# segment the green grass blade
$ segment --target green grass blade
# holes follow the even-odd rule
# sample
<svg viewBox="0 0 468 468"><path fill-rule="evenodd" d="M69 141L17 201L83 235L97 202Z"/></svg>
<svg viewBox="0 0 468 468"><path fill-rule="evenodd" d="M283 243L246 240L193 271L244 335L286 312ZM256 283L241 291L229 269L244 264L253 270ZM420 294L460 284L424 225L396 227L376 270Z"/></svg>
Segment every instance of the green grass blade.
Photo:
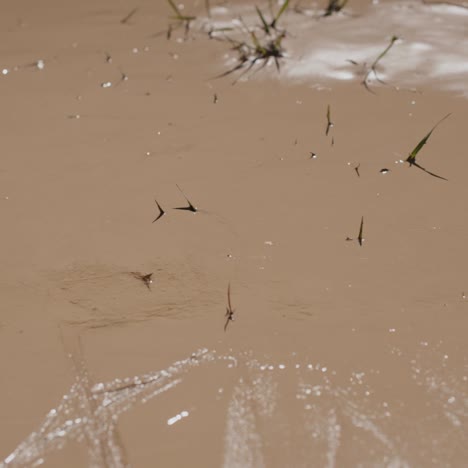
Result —
<svg viewBox="0 0 468 468"><path fill-rule="evenodd" d="M257 38L257 37L253 31L250 32L250 33L254 46L257 51L261 51L263 48Z"/></svg>
<svg viewBox="0 0 468 468"><path fill-rule="evenodd" d="M391 39L389 44L384 50L375 60L371 66L371 70L374 70L376 67L379 61L387 54L394 44L399 38L398 37L394 35Z"/></svg>
<svg viewBox="0 0 468 468"><path fill-rule="evenodd" d="M436 123L432 129L429 132L417 145L410 154L406 160L406 162L410 163L410 165L414 164L416 160L416 156L427 142L433 132L441 122L448 118L451 114L452 113L449 113Z"/></svg>
<svg viewBox="0 0 468 468"><path fill-rule="evenodd" d="M291 0L285 0L282 5L276 16L271 24L271 26L273 29L276 25L278 21L284 12L285 12L289 5L289 1Z"/></svg>
<svg viewBox="0 0 468 468"><path fill-rule="evenodd" d="M255 6L257 13L262 23L263 27L263 28L268 35L269 33L269 26L264 17L260 9L256 6Z"/></svg>

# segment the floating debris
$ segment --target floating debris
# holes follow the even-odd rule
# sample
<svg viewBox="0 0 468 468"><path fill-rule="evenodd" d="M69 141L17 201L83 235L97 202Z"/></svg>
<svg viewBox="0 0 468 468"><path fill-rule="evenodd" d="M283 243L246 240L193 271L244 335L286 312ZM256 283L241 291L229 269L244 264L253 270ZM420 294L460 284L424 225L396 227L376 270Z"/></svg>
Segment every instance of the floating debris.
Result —
<svg viewBox="0 0 468 468"><path fill-rule="evenodd" d="M152 276L153 278L153 273L145 274L143 274L139 272L131 272L130 274L135 278L138 280L142 281L149 290L151 290L150 284L151 285L153 281Z"/></svg>
<svg viewBox="0 0 468 468"><path fill-rule="evenodd" d="M386 173L390 172L390 170L386 168L382 168L379 172L382 174L388 174Z"/></svg>

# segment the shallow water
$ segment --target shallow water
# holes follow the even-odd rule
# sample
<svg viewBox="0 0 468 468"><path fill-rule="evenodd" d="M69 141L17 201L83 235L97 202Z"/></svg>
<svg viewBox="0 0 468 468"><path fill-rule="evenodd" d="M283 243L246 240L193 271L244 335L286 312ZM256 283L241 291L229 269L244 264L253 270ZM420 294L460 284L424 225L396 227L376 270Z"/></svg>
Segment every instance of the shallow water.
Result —
<svg viewBox="0 0 468 468"><path fill-rule="evenodd" d="M323 2L300 2L283 16L283 26L289 33L284 43L286 54L283 73L277 76L285 80L311 83L316 87L331 87L330 80L349 81L362 81L368 72L369 85L381 87L382 81L399 89L404 88L416 89L429 85L435 88L453 91L462 96L467 96L468 68L465 53L467 47L466 26L468 19L468 7L444 2L424 3L419 1L389 2L350 2L349 7L330 17L323 17ZM258 22L258 17L250 6L236 9L229 7L214 9L214 23L220 27L234 26L236 30L242 32L236 37L247 37L244 28L237 18L241 14L248 27L254 27ZM399 38L395 45L380 61L375 73L369 73L372 64L389 44L392 36Z"/></svg>
<svg viewBox="0 0 468 468"><path fill-rule="evenodd" d="M233 66L235 55L227 43L207 38L208 21L202 2L187 3L184 10L199 15L185 39L183 29L173 29L171 40L166 39L169 10L166 3L143 2L125 25L120 22L133 8L104 0L68 5L49 0L40 7L28 1L6 3L9 14L1 17L3 39L0 84L4 106L1 121L3 148L0 172L3 253L0 271L0 375L0 455L4 466L186 466L256 467L261 466L464 466L467 455L465 427L468 415L466 321L466 200L468 196L464 135L467 118L463 59L465 12L458 8L396 2L351 2L342 14L318 19L323 4L302 1L303 13L287 12L281 22L289 31L279 74L273 65L247 74L234 86L235 73L222 79L211 78ZM236 1L213 4L211 24L230 23L240 12L248 25L257 21L251 7ZM361 85L361 71L385 48L392 33L402 36L378 65L378 76L388 83L369 82L370 92ZM449 181L440 180L404 162L417 143L449 112L419 153L418 163ZM225 332L228 283L234 315ZM186 206L186 197L200 210L195 213L173 209ZM153 224L158 214L156 199L166 214ZM327 108L333 123L327 136ZM147 286L140 276L154 273ZM362 246L357 240L363 218Z"/></svg>
<svg viewBox="0 0 468 468"><path fill-rule="evenodd" d="M4 466L19 466L39 464L53 451L63 449L67 442L74 440L87 445L90 466L126 466L128 462L124 445L117 431L121 415L156 398L150 409L155 429L167 424L166 434L176 424L188 424L183 418L189 418L191 431L200 431L213 422L212 411L221 412L225 417L223 466L232 467L284 466L292 463L296 466L336 466L346 462L355 466L455 466L465 455L463 422L467 417L466 376L460 380L450 367L448 355L426 350L424 343L413 358L395 347L389 353L398 356L400 372L412 378L412 396L424 401L431 408L430 416L414 419L414 405L405 388L406 397L387 396L372 384L385 370L351 371L343 375L323 363L307 361L292 353L279 364L265 358L262 362L246 351L238 355L220 355L214 351L200 350L162 370L134 377L92 384L87 374L83 371L58 406L50 411L39 428L28 437L5 459ZM165 420L166 409L156 403L164 392L172 392L177 385L184 387L184 398L170 402L181 408L180 412ZM198 368L209 366L210 379L196 375ZM399 394L402 385L394 381L393 394ZM201 394L210 394L212 401L207 404ZM205 440L205 449L209 450L210 442ZM215 374L224 374L222 379L216 379ZM429 358L431 364L427 369L425 361Z"/></svg>

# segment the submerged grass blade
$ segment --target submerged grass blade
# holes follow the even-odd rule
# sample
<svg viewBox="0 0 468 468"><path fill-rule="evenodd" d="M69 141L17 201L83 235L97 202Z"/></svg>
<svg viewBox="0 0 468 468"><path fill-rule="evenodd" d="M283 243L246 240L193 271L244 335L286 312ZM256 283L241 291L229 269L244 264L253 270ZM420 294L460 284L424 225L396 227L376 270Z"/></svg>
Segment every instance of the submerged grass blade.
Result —
<svg viewBox="0 0 468 468"><path fill-rule="evenodd" d="M183 16L180 12L177 6L173 1L174 0L167 0L169 4L174 11L177 17L180 18Z"/></svg>
<svg viewBox="0 0 468 468"><path fill-rule="evenodd" d="M410 165L415 165L416 157L419 152L422 148L427 142L433 132L441 122L448 118L451 114L452 113L449 113L436 123L432 129L429 132L417 145L410 154L406 160Z"/></svg>
<svg viewBox="0 0 468 468"><path fill-rule="evenodd" d="M420 169L428 174L432 176L443 180L447 181L449 180L432 172L419 165L418 163L414 162L413 161L412 165Z"/></svg>
<svg viewBox="0 0 468 468"><path fill-rule="evenodd" d="M122 24L127 24L132 17L137 13L138 9L138 7L136 7L127 14L120 22Z"/></svg>
<svg viewBox="0 0 468 468"><path fill-rule="evenodd" d="M191 21L196 19L196 17L195 16L183 15L180 11L176 4L175 4L173 0L167 0L169 4L174 11L175 15L174 19L176 19L180 21Z"/></svg>

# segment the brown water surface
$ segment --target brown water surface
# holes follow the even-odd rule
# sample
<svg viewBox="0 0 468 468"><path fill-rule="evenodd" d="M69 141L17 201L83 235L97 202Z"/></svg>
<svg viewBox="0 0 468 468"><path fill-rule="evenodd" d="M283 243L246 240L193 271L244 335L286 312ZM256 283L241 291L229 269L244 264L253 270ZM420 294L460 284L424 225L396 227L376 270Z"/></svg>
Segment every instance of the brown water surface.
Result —
<svg viewBox="0 0 468 468"><path fill-rule="evenodd" d="M466 185L466 65L459 52L466 49L466 10L461 8L415 2L352 2L339 14L320 19L324 2L301 2L303 10L287 11L281 20L288 31L279 75L273 64L256 73L257 64L233 87L236 72L222 79L212 79L238 62L227 41L207 38L208 28L234 22L240 12L249 26L257 22L252 5L240 2L212 2L212 17L207 19L203 1L187 2L183 11L197 15L187 36L178 28L166 39L170 10L166 2L83 1L79 2L5 0L1 19L0 91L2 95L0 181L2 228L0 343L0 442L1 466L110 467L196 466L215 467L466 466L467 454L468 379L466 333L468 311ZM396 34L402 37L379 63L380 84L374 77L365 90L361 75ZM418 155L418 164L449 180L438 179L404 162L421 139L448 113ZM234 315L224 332L228 283ZM173 210L188 205L183 193L199 211ZM328 106L333 125L326 136ZM442 25L437 29L423 27L430 20ZM138 275L154 274L147 286ZM136 6L138 10L126 23L120 23ZM159 212L155 199L166 213L153 223ZM363 218L362 247L357 240ZM236 28L229 37L245 38ZM345 58L357 61L360 73Z"/></svg>

